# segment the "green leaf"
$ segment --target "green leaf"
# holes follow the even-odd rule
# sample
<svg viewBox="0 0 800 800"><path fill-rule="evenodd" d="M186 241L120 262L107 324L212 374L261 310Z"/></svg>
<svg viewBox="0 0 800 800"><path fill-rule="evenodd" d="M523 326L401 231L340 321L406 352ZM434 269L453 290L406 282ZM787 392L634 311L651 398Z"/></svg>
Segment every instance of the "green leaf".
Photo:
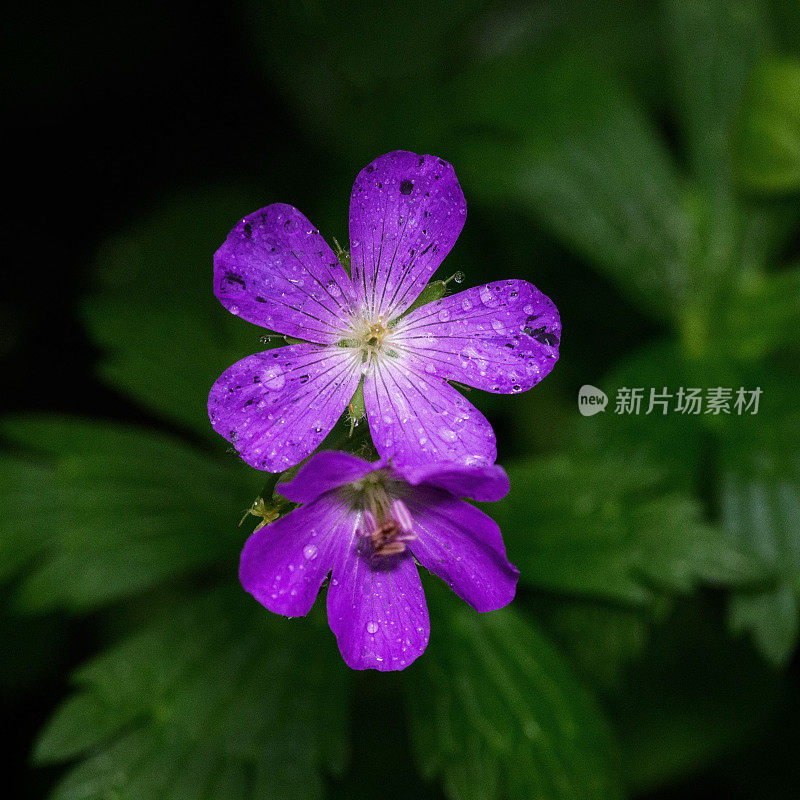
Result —
<svg viewBox="0 0 800 800"><path fill-rule="evenodd" d="M738 547L746 547L770 567L778 580L774 585L738 592L731 602L730 623L735 632L749 632L764 656L774 664L785 664L797 646L800 622L800 448L800 412L796 399L797 376L796 369L787 374L773 367L757 381L763 391L757 415L747 414L720 431L719 473L720 513L722 524L730 539Z"/></svg>
<svg viewBox="0 0 800 800"><path fill-rule="evenodd" d="M754 76L747 94L735 139L735 164L739 180L744 188L767 193L796 192L800 187L800 61L796 59L773 60L761 64Z"/></svg>
<svg viewBox="0 0 800 800"><path fill-rule="evenodd" d="M525 799L611 800L621 796L614 765L614 751L600 712L548 641L532 624L512 608L480 615L450 597L442 586L432 586L425 589L432 609L433 630L426 654L404 673L413 742L421 771L426 778L441 777L447 795L454 800Z"/></svg>
<svg viewBox="0 0 800 800"><path fill-rule="evenodd" d="M720 321L720 332L717 338L726 344L734 357L755 361L784 348L799 349L800 344L800 269L796 266L780 272L768 273L752 273L742 283L740 291L732 298L725 315Z"/></svg>
<svg viewBox="0 0 800 800"><path fill-rule="evenodd" d="M722 532L703 522L697 500L671 486L664 473L643 457L607 452L566 455L509 465L511 492L493 508L493 516L501 526L510 558L520 568L520 581L537 588L637 604L651 602L658 593L687 593L699 584L728 585L751 585L765 582L770 574L755 557L735 546Z"/></svg>
<svg viewBox="0 0 800 800"><path fill-rule="evenodd" d="M51 795L52 800L147 800L167 797L252 800L268 797L278 800L307 800L323 796L322 772L341 773L347 756L347 675L330 636L321 644L322 622L309 619L288 622L269 614L238 590L218 591L178 606L79 669L74 676L78 692L58 710L39 739L34 756L40 763L62 761L82 756L86 759L70 770Z"/></svg>
<svg viewBox="0 0 800 800"><path fill-rule="evenodd" d="M258 341L264 330L229 314L214 297L212 283L212 257L238 219L260 207L270 198L239 190L209 190L172 198L102 246L96 258L94 287L84 305L84 320L93 338L105 353L99 369L104 379L151 410L203 434L213 436L206 410L208 391L224 369L251 353L268 349Z"/></svg>
<svg viewBox="0 0 800 800"><path fill-rule="evenodd" d="M537 594L523 600L524 604L542 625L545 631L574 666L579 675L593 688L607 694L618 686L630 664L640 656L648 641L655 614L648 609L603 603L589 599ZM659 614L670 604L665 601L664 608L658 607Z"/></svg>
<svg viewBox="0 0 800 800"><path fill-rule="evenodd" d="M4 529L2 549L14 555L14 568L33 560L32 569L22 580L18 600L25 609L40 611L61 606L77 612L124 598L220 561L234 569L243 538L234 525L258 488L238 460L221 463L170 437L113 424L54 417L22 417L4 420L0 429L6 438L24 447L36 458L35 468L16 456L4 455L1 470L14 473L15 484L4 490L6 497L17 497L17 504L6 505L0 513L13 522Z"/></svg>
<svg viewBox="0 0 800 800"><path fill-rule="evenodd" d="M765 563L770 564L780 577L778 585L766 591L737 594L730 603L730 625L735 632L750 632L762 653L774 664L785 664L796 648L800 634L800 462L793 470L776 474L766 469L761 476L748 478L736 474L735 468L729 468L725 476L722 491L723 523L734 541L754 549Z"/></svg>
<svg viewBox="0 0 800 800"><path fill-rule="evenodd" d="M633 99L597 66L579 57L565 57L543 66L541 60L520 56L500 61L489 70L482 68L463 82L459 104L465 117L480 119L484 134L465 139L463 161L468 171L466 180L477 196L493 202L506 197L516 201L543 220L564 243L599 267L621 290L659 318L677 316L690 288L687 267L694 232L684 208L678 173L651 122Z"/></svg>
<svg viewBox="0 0 800 800"><path fill-rule="evenodd" d="M247 2L248 22L246 27L268 78L294 109L306 127L350 154L355 150L362 160L357 169L379 154L401 145L415 151L419 142L440 142L448 127L446 116L441 114L440 85L449 75L446 55L455 41L465 40L464 26L481 6L476 0L461 3L458 15L445 0L410 0L400 13L387 13L384 8L363 0L349 3L346 14L321 2L286 4L277 15L271 5L258 0ZM351 135L353 130L359 130L358 138Z"/></svg>
<svg viewBox="0 0 800 800"><path fill-rule="evenodd" d="M704 187L713 188L731 184L731 140L747 84L757 61L767 49L766 24L763 19L763 5L756 0L670 0L665 5L665 31L672 55L670 62L673 68L680 113L679 119L684 126L694 173Z"/></svg>
<svg viewBox="0 0 800 800"><path fill-rule="evenodd" d="M61 515L52 478L52 471L47 467L24 458L18 458L0 454L0 531L0 581L4 581L15 574L39 552L44 538L59 524Z"/></svg>

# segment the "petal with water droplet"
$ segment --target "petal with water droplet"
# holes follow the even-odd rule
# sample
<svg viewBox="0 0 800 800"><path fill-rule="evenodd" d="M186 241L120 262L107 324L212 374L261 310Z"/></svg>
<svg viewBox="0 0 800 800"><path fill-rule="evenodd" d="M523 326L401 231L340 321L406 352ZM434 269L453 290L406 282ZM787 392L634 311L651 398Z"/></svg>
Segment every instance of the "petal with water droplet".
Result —
<svg viewBox="0 0 800 800"><path fill-rule="evenodd" d="M408 367L404 361L380 362L364 383L365 404L373 441L382 459L393 459L399 466L429 463L433 461L477 465L493 464L496 458L496 441L493 430L484 416L455 389L438 375L429 375L418 361L418 370Z"/></svg>
<svg viewBox="0 0 800 800"><path fill-rule="evenodd" d="M208 412L214 429L232 443L245 461L255 468L275 472L293 467L316 449L342 414L356 389L360 376L357 363L348 349L314 344L298 344L248 356L227 369L214 384L209 395Z"/></svg>
<svg viewBox="0 0 800 800"><path fill-rule="evenodd" d="M519 571L507 559L499 527L492 519L478 509L440 489L428 486L419 486L405 500L414 519L414 531L417 538L408 543L411 551L423 566L440 577L464 600L477 610L482 612L500 609L514 598Z"/></svg>
<svg viewBox="0 0 800 800"><path fill-rule="evenodd" d="M302 616L308 613L325 578L332 568L338 553L346 548L358 521L358 515L353 513L347 505L334 496L326 495L298 509L253 533L246 542L240 561L240 579L243 587L270 611L287 616Z"/></svg>
<svg viewBox="0 0 800 800"><path fill-rule="evenodd" d="M347 547L337 553L327 600L329 625L335 634L344 660L353 669L374 669L386 671L403 669L415 660L426 648L429 636L429 621L426 603L416 565L409 552L374 560L359 549L359 536L353 535Z"/></svg>
<svg viewBox="0 0 800 800"><path fill-rule="evenodd" d="M286 204L274 204L249 215L237 224L214 256L214 293L229 311L252 323L276 332L318 343L333 343L342 338L355 298L352 284L337 258L319 233L298 210Z"/></svg>
<svg viewBox="0 0 800 800"><path fill-rule="evenodd" d="M554 304L531 284L521 280L505 280L469 289L423 306L398 321L393 333L394 347L406 355L412 368L419 370L430 364L436 365L437 375L491 392L512 393L528 390L549 374L558 358L561 329L559 314Z"/></svg>
<svg viewBox="0 0 800 800"><path fill-rule="evenodd" d="M378 158L360 172L353 186L350 204L351 261L354 285L360 304L376 316L392 319L409 308L458 239L466 217L466 202L451 165L433 156L421 156L405 151L394 151Z"/></svg>

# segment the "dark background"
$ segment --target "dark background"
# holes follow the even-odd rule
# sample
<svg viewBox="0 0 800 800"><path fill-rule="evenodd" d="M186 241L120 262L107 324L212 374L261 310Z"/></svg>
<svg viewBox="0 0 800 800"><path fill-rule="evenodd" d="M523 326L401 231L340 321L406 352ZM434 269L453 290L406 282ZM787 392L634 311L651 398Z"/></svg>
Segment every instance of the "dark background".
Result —
<svg viewBox="0 0 800 800"><path fill-rule="evenodd" d="M558 431L577 415L573 399L581 383L594 383L629 355L667 335L669 324L653 317L604 270L512 195L474 188L476 173L494 170L492 158L467 166L497 119L464 123L448 94L436 92L450 74L470 71L470 51L487 52L523 38L541 59L576 51L595 59L633 93L681 170L692 162L682 139L680 114L669 98L662 39L651 4L532 4L504 3L366 10L364 52L358 52L360 19L345 8L236 3L202 6L180 2L33 3L7 10L3 35L6 177L4 292L0 308L1 412L64 413L129 422L171 433L210 451L213 447L187 424L167 417L96 375L104 348L92 340L80 312L81 300L97 282L92 276L104 242L179 192L203 196L208 187L244 186L265 204L288 201L302 210L330 237L345 241L349 183L365 162L390 149L431 150L453 162L466 194L470 218L454 258L467 266L467 285L495 276L530 278L558 304L565 324L563 360L523 414L510 410L514 399L490 398L485 405L498 433L502 460L568 450ZM681 616L704 617L731 662L758 663L767 678L763 704L773 710L739 741L732 741L635 796L645 798L796 797L800 661L790 655L781 666L764 666L746 638L725 636L725 591L706 588L677 604L678 624L656 621L651 664L674 657ZM104 643L109 627L100 610L80 616L57 612L25 618L3 615L3 711L12 735L5 749L4 779L10 797L44 797L63 769L30 766L29 750L38 732L68 691L67 674ZM353 780L386 796L440 796L438 786L414 776L406 737L387 726L376 766L374 737L356 723L350 769L329 783L332 796L346 797ZM354 677L354 719L394 717L399 705L396 682L379 689L371 675ZM775 262L798 261L797 191L782 191L768 202L786 216ZM771 33L780 52L797 58L798 11L791 2L769 7ZM425 30L453 47L428 66L420 52L431 48ZM711 518L715 515L714 480L693 482ZM341 49L319 45L344 30L352 31ZM317 67L334 76L329 85L314 85ZM694 654L698 686L705 680L703 656ZM328 15L311 33L298 20ZM751 690L734 688L728 702L735 706ZM453 16L440 36L435 18L444 12ZM210 275L211 250L196 271ZM685 723L684 737L704 736ZM378 46L395 29L400 40ZM236 220L218 220L222 235ZM415 42L414 15L422 32ZM618 695L609 705L626 705Z"/></svg>

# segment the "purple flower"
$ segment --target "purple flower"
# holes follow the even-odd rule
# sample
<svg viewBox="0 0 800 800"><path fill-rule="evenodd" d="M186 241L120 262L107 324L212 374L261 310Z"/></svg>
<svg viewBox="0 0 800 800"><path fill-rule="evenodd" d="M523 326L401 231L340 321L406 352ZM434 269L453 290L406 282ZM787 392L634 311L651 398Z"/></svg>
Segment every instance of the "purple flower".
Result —
<svg viewBox="0 0 800 800"><path fill-rule="evenodd" d="M496 281L418 307L404 316L458 238L466 216L466 203L451 165L440 159L397 150L373 161L356 178L350 201L351 278L315 228L301 213L289 205L273 204L240 221L214 256L215 293L226 308L249 322L305 342L249 356L226 370L210 390L209 413L214 429L232 442L247 464L276 473L297 464L322 442L351 400L362 377L365 405L373 441L382 457L401 463L444 461L477 465L495 463L496 439L487 419L448 382L455 381L492 392L509 393L528 390L549 373L558 357L560 321L554 304L531 284L521 280Z"/></svg>
<svg viewBox="0 0 800 800"><path fill-rule="evenodd" d="M372 464L350 454L326 450L313 456L290 482L278 485L278 491L289 500L304 504L251 535L242 552L239 577L245 589L270 611L287 616L307 615L327 574L332 573L327 596L328 619L346 664L355 669L399 670L407 666L423 652L429 639L429 619L416 561L446 581L459 596L480 612L505 607L514 597L518 572L507 559L498 525L481 511L460 499L499 500L508 492L508 477L499 466L470 467L439 464L400 470L381 461Z"/></svg>

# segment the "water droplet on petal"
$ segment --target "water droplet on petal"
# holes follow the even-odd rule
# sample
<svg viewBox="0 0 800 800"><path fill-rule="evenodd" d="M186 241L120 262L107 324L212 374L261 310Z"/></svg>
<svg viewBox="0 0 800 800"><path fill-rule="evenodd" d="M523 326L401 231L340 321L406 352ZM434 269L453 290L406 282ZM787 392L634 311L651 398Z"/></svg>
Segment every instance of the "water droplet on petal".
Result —
<svg viewBox="0 0 800 800"><path fill-rule="evenodd" d="M282 367L277 364L272 364L262 374L261 382L264 387L270 390L276 391L282 389L286 382L286 378Z"/></svg>
<svg viewBox="0 0 800 800"><path fill-rule="evenodd" d="M314 559L318 552L317 546L313 544L310 544L304 547L303 552L305 559L310 560Z"/></svg>
<svg viewBox="0 0 800 800"><path fill-rule="evenodd" d="M457 435L454 431L449 428L441 428L438 432L441 439L447 442L453 442L457 440Z"/></svg>
<svg viewBox="0 0 800 800"><path fill-rule="evenodd" d="M373 621L369 621L366 626L366 630L368 634L373 635L377 632L379 627L377 623Z"/></svg>

